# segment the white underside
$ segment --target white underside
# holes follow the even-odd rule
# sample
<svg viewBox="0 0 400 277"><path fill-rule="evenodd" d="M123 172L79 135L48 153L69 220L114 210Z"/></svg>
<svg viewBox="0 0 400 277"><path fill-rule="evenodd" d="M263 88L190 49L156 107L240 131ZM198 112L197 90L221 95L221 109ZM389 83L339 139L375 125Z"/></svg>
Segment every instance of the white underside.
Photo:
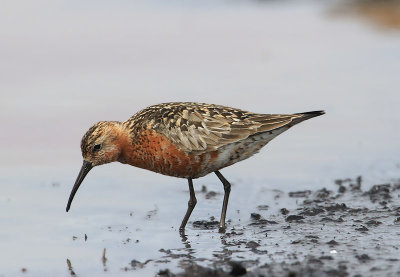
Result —
<svg viewBox="0 0 400 277"><path fill-rule="evenodd" d="M251 136L243 140L225 146L220 148L218 158L205 168L202 175L197 177L205 176L210 173L238 162L248 158L255 154L259 152L259 150L274 138L280 134L288 129L288 127L283 127L272 131L266 132L256 135Z"/></svg>

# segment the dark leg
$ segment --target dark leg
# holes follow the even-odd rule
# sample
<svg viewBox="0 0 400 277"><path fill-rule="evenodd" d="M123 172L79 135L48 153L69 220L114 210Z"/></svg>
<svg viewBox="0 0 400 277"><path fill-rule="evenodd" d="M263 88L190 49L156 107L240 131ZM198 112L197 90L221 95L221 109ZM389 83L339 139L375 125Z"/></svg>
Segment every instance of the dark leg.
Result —
<svg viewBox="0 0 400 277"><path fill-rule="evenodd" d="M180 232L183 233L188 220L197 202L195 195L194 189L193 187L193 183L191 178L188 178L189 190L190 194L190 198L188 202L188 208L186 213L183 219L179 229Z"/></svg>
<svg viewBox="0 0 400 277"><path fill-rule="evenodd" d="M223 184L225 193L224 196L223 204L220 221L219 227L219 231L222 232L226 231L225 230L225 221L227 208L229 196L230 194L231 186L230 184L219 171L215 171L215 173L220 180Z"/></svg>

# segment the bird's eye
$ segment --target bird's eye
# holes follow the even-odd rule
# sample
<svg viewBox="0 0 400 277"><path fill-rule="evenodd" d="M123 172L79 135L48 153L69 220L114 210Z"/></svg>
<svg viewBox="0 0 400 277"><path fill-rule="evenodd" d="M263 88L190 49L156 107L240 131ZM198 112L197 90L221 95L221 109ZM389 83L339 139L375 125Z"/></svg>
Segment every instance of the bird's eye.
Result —
<svg viewBox="0 0 400 277"><path fill-rule="evenodd" d="M95 152L100 150L101 149L101 145L100 144L96 144L93 148L94 153Z"/></svg>

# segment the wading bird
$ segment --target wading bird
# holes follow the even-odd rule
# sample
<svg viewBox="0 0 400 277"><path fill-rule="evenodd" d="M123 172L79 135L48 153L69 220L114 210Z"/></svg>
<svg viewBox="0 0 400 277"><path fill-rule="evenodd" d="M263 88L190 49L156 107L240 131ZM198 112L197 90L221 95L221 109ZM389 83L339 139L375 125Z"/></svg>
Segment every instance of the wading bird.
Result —
<svg viewBox="0 0 400 277"><path fill-rule="evenodd" d="M187 102L174 102L151 106L137 113L125 122L111 121L101 121L92 126L82 138L81 145L83 164L71 192L66 209L67 213L80 185L87 174L93 167L116 161L170 176L188 179L190 197L186 213L180 226L180 232L184 233L185 226L197 202L192 180L214 172L223 184L224 190L224 196L219 228L222 233L225 229L225 219L231 185L219 171L221 169L252 156L274 138L291 127L305 120L324 114L324 110L292 114L258 114L224 106L210 104Z"/></svg>

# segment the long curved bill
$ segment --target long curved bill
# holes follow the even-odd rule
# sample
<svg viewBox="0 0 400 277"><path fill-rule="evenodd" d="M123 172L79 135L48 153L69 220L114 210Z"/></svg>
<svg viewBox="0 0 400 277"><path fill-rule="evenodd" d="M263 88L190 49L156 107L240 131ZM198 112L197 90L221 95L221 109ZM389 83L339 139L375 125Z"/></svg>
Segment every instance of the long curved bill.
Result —
<svg viewBox="0 0 400 277"><path fill-rule="evenodd" d="M80 171L73 187L67 204L66 211L67 212L69 211L71 204L76 193L79 188L80 185L84 179L87 174L93 167L91 163L85 160L84 160Z"/></svg>

